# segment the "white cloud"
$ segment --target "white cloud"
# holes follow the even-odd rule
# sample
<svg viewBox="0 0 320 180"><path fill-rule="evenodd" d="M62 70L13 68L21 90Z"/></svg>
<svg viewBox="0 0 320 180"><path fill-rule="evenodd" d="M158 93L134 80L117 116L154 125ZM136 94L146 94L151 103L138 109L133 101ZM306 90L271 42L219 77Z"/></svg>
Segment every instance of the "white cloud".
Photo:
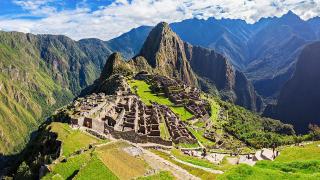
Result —
<svg viewBox="0 0 320 180"><path fill-rule="evenodd" d="M208 17L223 18L240 18L252 23L263 17L274 16L279 16L285 13L289 10L292 10L303 18L306 19L319 15L320 9L320 0L174 0L134 0L130 1L124 0L117 0L110 5L101 7L97 10L92 12L88 7L83 4L87 1L82 1L80 6L73 10L69 10L57 11L56 8L48 5L54 0L15 0L15 3L21 6L32 14L45 16L44 18L35 20L17 19L0 18L0 28L6 30L12 30L36 33L63 34L75 39L94 37L102 39L109 39L128 31L132 28L144 25L154 25L161 21L171 22L175 22L194 17L207 19Z"/></svg>

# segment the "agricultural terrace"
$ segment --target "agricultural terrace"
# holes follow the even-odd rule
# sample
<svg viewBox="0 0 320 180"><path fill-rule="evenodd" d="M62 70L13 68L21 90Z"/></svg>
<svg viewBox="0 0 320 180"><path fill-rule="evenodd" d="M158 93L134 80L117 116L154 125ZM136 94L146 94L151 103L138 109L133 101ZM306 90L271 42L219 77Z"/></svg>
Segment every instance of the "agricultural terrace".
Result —
<svg viewBox="0 0 320 180"><path fill-rule="evenodd" d="M82 131L73 129L64 123L53 122L49 125L50 131L56 133L58 136L58 140L62 141L62 146L63 152L59 158L49 165L51 171L41 178L45 180L50 179L94 179L108 179L112 180L123 179L133 179L137 178L142 179L175 179L171 172L161 171L154 174L151 173L150 176L146 176L147 173L151 168L142 157L133 155L125 150L134 147L123 141L109 142L105 140L100 140L93 136ZM93 144L97 146L93 148L88 147Z"/></svg>

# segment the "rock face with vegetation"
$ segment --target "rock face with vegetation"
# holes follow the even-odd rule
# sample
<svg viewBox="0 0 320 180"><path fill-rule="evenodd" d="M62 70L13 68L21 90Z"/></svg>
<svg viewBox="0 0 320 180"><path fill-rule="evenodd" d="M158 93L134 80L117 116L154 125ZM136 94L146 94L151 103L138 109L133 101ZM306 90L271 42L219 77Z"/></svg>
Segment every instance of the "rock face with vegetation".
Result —
<svg viewBox="0 0 320 180"><path fill-rule="evenodd" d="M260 111L262 107L262 102L260 97L256 93L251 83L246 78L244 74L234 69L229 61L223 56L211 50L200 47L194 46L182 41L170 28L167 23L160 23L151 31L138 56L144 57L153 69L153 72L166 76L178 78L190 85L202 85L207 84L203 82L204 80L221 92L223 98L232 101L239 105L255 111Z"/></svg>
<svg viewBox="0 0 320 180"><path fill-rule="evenodd" d="M171 77L176 77L180 79L186 83L190 85L196 85L197 83L196 77L194 73L191 68L185 53L185 49L184 42L172 31L167 23L161 23L154 27L148 36L138 56L141 56L145 58L151 66L153 68L160 74Z"/></svg>
<svg viewBox="0 0 320 180"><path fill-rule="evenodd" d="M0 133L0 152L5 154L19 151L29 139L29 133L37 128L40 123L55 109L69 102L74 96L79 94L81 89L92 83L98 76L106 60L110 53L110 51L102 41L92 39L76 42L64 36L42 35L36 35L13 32L0 32Z"/></svg>
<svg viewBox="0 0 320 180"><path fill-rule="evenodd" d="M320 114L319 108L320 106L320 85L319 81L320 77L320 70L319 72L320 64L320 42L316 42L305 47L302 52L299 58L296 66L296 70L293 76L286 84L281 91L280 96L276 105L272 106L268 106L265 112L265 115L282 120L284 122L293 124L299 133L303 133L307 132L309 123L315 124L319 124Z"/></svg>

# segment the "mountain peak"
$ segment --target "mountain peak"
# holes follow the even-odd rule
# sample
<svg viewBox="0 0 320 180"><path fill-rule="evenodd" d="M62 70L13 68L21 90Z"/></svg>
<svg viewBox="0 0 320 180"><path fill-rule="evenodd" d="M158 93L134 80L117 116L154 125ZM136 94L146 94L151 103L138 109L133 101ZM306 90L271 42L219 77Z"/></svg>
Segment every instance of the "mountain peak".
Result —
<svg viewBox="0 0 320 180"><path fill-rule="evenodd" d="M170 77L177 77L181 79L186 83L190 85L196 85L196 77L192 71L186 56L185 52L184 43L177 34L172 31L168 23L162 22L154 27L151 31L146 40L139 54L141 56L145 58L150 66L155 69L157 73Z"/></svg>
<svg viewBox="0 0 320 180"><path fill-rule="evenodd" d="M111 54L107 60L105 65L102 71L100 78L100 80L102 80L106 79L112 75L114 70L117 67L115 67L120 61L120 64L123 60L122 55L118 52L114 52L116 53Z"/></svg>
<svg viewBox="0 0 320 180"><path fill-rule="evenodd" d="M290 10L285 14L280 18L282 18L288 20L301 20L301 18L291 10Z"/></svg>
<svg viewBox="0 0 320 180"><path fill-rule="evenodd" d="M158 24L152 29L143 45L139 55L145 57L148 61L150 65L154 68L159 65L165 56L161 58L157 57L161 54L165 55L166 54L171 54L168 50L172 49L171 50L183 47L183 43L181 39L173 32L169 26L169 24L165 22L162 22Z"/></svg>
<svg viewBox="0 0 320 180"><path fill-rule="evenodd" d="M161 28L162 29L166 28L170 28L168 23L166 22L162 22L158 23L155 27L156 28Z"/></svg>

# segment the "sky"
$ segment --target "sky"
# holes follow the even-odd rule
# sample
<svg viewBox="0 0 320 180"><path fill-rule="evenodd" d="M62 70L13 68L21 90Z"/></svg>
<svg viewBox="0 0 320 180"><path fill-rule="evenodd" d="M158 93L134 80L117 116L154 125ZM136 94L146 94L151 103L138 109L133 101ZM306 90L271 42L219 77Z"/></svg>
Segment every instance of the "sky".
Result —
<svg viewBox="0 0 320 180"><path fill-rule="evenodd" d="M73 39L77 40L85 38L98 38L104 40L108 40L118 36L134 28L145 25L153 26L160 22L164 21L170 23L192 18L206 19L210 17L220 18L243 19L249 23L253 23L264 17L280 16L291 10L305 20L316 16L320 16L320 0L0 0L0 30L7 31L18 31L27 33L42 34L60 34L68 36Z"/></svg>

